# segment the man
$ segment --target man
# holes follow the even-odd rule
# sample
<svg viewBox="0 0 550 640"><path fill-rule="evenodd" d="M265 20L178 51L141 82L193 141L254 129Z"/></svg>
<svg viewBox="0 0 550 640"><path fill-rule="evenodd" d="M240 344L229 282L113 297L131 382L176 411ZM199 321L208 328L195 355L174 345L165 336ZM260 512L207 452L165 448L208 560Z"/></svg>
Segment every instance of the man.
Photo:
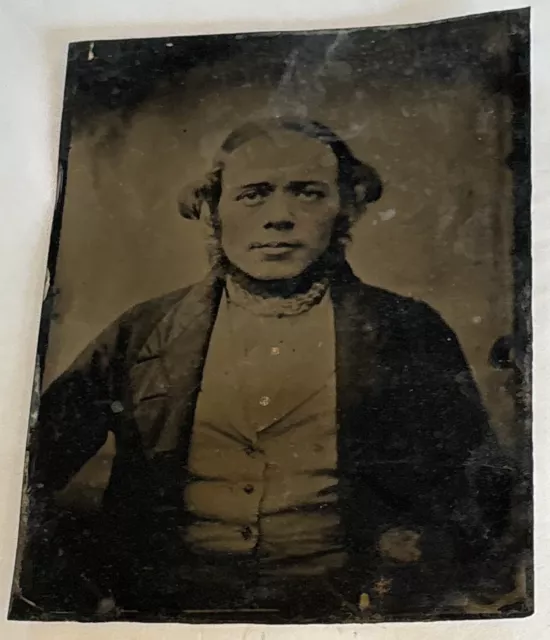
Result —
<svg viewBox="0 0 550 640"><path fill-rule="evenodd" d="M62 606L80 616L108 599L127 618L131 610L138 619L189 619L205 608L231 621L255 608L260 620L301 621L357 620L372 615L407 617L453 613L457 599L485 594L496 575L495 543L506 532L511 474L501 463L475 383L453 332L429 306L359 282L344 259L350 229L369 203L381 197L382 184L375 170L356 159L341 138L318 123L287 118L246 124L226 139L209 175L183 192L179 210L184 217L207 222L212 271L203 282L133 308L100 335L43 397L30 455L31 517L43 524L39 540L30 540L36 575L29 595L43 608L59 607L51 591L65 592ZM55 499L105 442L111 432L116 442L109 482L97 515L60 511ZM35 578L49 566L46 584Z"/></svg>

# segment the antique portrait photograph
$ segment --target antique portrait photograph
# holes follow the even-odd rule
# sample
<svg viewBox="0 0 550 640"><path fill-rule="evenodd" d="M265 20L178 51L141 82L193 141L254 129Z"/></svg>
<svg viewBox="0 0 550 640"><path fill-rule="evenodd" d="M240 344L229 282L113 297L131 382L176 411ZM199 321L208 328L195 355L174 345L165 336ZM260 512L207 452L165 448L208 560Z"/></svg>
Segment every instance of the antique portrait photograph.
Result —
<svg viewBox="0 0 550 640"><path fill-rule="evenodd" d="M59 179L37 356L36 391L30 413L20 524L9 614L11 620L49 621L303 624L448 620L523 617L533 614L531 412L530 101L529 10L512 10L422 24L387 27L73 42L69 44L59 158Z"/></svg>

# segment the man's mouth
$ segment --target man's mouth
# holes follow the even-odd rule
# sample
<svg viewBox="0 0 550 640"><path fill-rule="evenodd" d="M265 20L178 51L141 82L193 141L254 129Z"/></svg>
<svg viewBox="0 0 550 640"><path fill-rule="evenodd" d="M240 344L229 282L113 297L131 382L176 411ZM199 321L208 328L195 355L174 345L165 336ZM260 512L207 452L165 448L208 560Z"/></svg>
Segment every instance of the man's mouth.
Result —
<svg viewBox="0 0 550 640"><path fill-rule="evenodd" d="M269 261L277 261L284 260L291 256L298 249L304 246L303 243L295 241L272 241L268 242L255 242L250 244L250 250L259 250L262 260Z"/></svg>
<svg viewBox="0 0 550 640"><path fill-rule="evenodd" d="M300 242L294 242L274 241L261 243L255 242L250 244L250 249L293 249L298 248L304 245Z"/></svg>

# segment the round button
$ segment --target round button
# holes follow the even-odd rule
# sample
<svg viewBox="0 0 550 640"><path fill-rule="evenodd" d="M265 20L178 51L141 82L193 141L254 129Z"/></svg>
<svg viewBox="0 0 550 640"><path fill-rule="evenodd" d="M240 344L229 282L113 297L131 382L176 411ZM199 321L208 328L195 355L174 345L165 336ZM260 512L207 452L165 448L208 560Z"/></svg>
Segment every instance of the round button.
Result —
<svg viewBox="0 0 550 640"><path fill-rule="evenodd" d="M124 407L120 401L116 400L111 405L111 411L116 414L118 414L124 411Z"/></svg>
<svg viewBox="0 0 550 640"><path fill-rule="evenodd" d="M259 401L261 406L267 406L270 404L271 400L268 396L262 396Z"/></svg>
<svg viewBox="0 0 550 640"><path fill-rule="evenodd" d="M243 489L246 494L252 494L254 491L254 486L250 484L246 484Z"/></svg>
<svg viewBox="0 0 550 640"><path fill-rule="evenodd" d="M255 459L259 457L259 456L263 456L265 455L265 451L261 448L252 444L253 443L248 443L243 449L244 453L248 456Z"/></svg>

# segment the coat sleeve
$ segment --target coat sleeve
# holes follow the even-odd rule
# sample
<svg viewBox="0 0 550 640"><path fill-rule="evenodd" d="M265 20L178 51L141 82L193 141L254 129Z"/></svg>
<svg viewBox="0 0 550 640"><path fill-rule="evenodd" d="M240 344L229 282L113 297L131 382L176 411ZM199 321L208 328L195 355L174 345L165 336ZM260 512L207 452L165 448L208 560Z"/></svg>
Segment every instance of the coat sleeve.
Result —
<svg viewBox="0 0 550 640"><path fill-rule="evenodd" d="M429 480L426 486L426 500L418 499L425 512L426 521L434 523L435 534L428 544L444 571L440 574L449 578L447 588L455 582L458 589L474 598L491 599L490 593L505 592L513 587L511 580L513 554L507 544L512 531L511 514L511 499L516 476L515 465L500 447L493 431L478 388L455 334L434 310L421 302L415 332L416 340L412 342L410 363L411 388L415 390L418 420L416 426L425 455L426 475ZM446 559L436 555L446 548L447 542L453 550Z"/></svg>
<svg viewBox="0 0 550 640"><path fill-rule="evenodd" d="M67 371L50 385L41 398L38 413L38 419L29 436L27 482L28 506L26 516L26 528L18 589L25 601L32 602L48 616L55 611L77 612L85 610L93 611L103 596L104 586L99 584L94 564L101 565L101 545L97 533L102 525L98 514L61 505L56 499L56 493L64 488L81 468L97 453L105 442L113 420L112 396L117 384L122 379L127 348L127 337L121 322L117 321L102 332L81 354Z"/></svg>
<svg viewBox="0 0 550 640"><path fill-rule="evenodd" d="M86 462L95 455L105 442L112 422L114 393L123 374L124 354L126 345L120 323L116 322L101 333L80 355L67 371L52 383L41 398L37 423L29 442L29 483L48 493L62 489Z"/></svg>
<svg viewBox="0 0 550 640"><path fill-rule="evenodd" d="M379 521L376 568L370 585L388 584L388 592L378 597L374 610L389 616L418 611L420 615L453 613L464 614L466 602L489 605L514 590L514 575L518 557L510 542L515 536L511 515L511 499L516 477L514 465L499 447L475 380L455 334L435 311L424 303L400 300L398 305L388 305L385 315L387 323L386 360L391 363L391 374L381 410L383 432L377 441L376 476L368 477L379 495Z"/></svg>

